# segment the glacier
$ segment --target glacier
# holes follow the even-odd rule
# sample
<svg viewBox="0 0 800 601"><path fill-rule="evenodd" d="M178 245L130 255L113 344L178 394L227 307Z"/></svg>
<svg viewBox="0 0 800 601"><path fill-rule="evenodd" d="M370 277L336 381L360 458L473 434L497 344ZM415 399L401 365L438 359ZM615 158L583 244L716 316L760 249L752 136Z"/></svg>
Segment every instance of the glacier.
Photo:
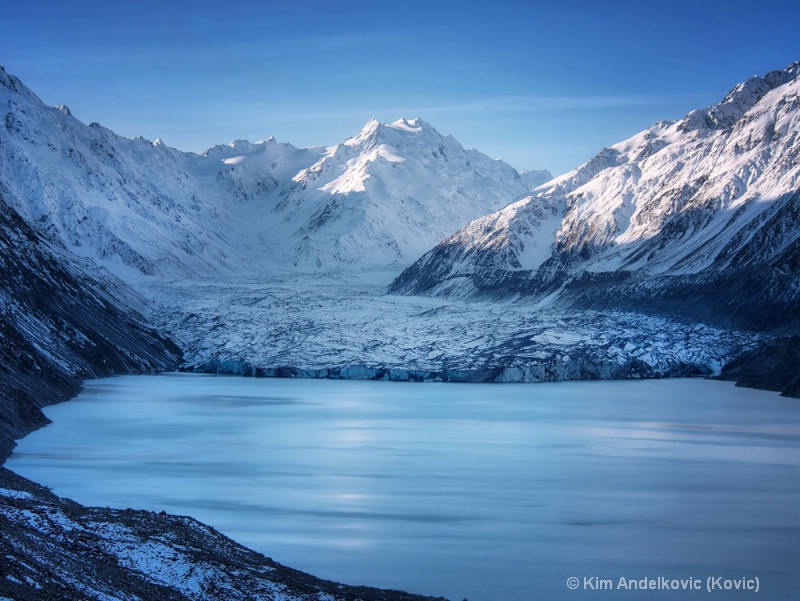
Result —
<svg viewBox="0 0 800 601"><path fill-rule="evenodd" d="M267 281L228 283L149 284L146 295L157 300L151 319L157 329L177 340L185 354L184 369L245 375L406 380L522 382L592 379L717 375L725 362L757 344L758 337L737 331L628 312L532 310L527 304L504 301L470 301L386 295L374 275L361 285L331 277L290 274ZM175 303L182 307L180 314L174 310Z"/></svg>

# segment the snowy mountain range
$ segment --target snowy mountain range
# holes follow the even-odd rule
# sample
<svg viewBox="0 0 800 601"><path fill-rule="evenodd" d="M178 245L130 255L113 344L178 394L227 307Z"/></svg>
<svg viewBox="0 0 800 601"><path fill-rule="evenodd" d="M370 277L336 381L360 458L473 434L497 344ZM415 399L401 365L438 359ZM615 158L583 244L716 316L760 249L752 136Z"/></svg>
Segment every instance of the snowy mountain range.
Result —
<svg viewBox="0 0 800 601"><path fill-rule="evenodd" d="M602 150L586 164L534 190L529 196L469 223L434 248L401 274L390 287L392 292L462 298L523 296L536 299L548 298L561 306L660 310L753 329L798 327L800 315L797 284L800 236L800 62L784 70L756 76L733 88L719 104L692 112L677 122L660 122L629 139Z"/></svg>
<svg viewBox="0 0 800 601"><path fill-rule="evenodd" d="M420 119L384 124L372 119L359 134L334 147L301 149L270 139L255 143L237 141L210 149L203 155L179 152L157 140L125 139L95 123L87 126L74 118L66 107L47 107L15 77L0 69L0 106L5 108L4 128L0 128L0 184L8 188L16 210L40 231L79 255L89 257L125 278L136 274L190 277L256 273L262 269L299 269L372 268L407 264L467 220L497 209L552 177L546 171L518 172L507 164L461 146L452 136L443 136Z"/></svg>
<svg viewBox="0 0 800 601"><path fill-rule="evenodd" d="M626 141L605 149L585 165L550 182L547 171L522 172L459 144L420 119L381 123L373 119L355 136L333 147L298 148L271 139L215 146L202 155L176 151L159 140L125 139L98 125L80 123L65 106L47 107L15 77L0 70L0 104L6 111L0 134L0 185L7 203L42 239L115 274L137 290L122 296L141 299L143 320L180 344L186 368L252 373L355 374L432 379L528 380L717 373L732 359L774 335L798 330L798 64L737 85L720 103L673 122L660 122ZM682 343L652 334L670 328ZM96 269L90 276L111 281ZM398 294L436 297L403 299Z"/></svg>
<svg viewBox="0 0 800 601"><path fill-rule="evenodd" d="M748 384L800 394L800 62L736 86L720 103L673 122L660 122L553 181L546 171L522 172L459 144L420 119L368 123L357 135L333 147L299 148L270 139L217 146L200 155L171 149L160 140L126 139L97 124L83 125L65 106L47 107L20 80L0 69L0 460L10 452L14 439L45 423L40 407L75 395L83 378L177 368L265 376L504 382L729 374ZM282 599L422 599L413 595L334 585L279 566L191 520L131 511L91 510L62 499L0 467L0 519L9 578L0 579L0 596L27 598L45 591L47 597L186 599L221 590L227 598L252 598L254 590Z"/></svg>

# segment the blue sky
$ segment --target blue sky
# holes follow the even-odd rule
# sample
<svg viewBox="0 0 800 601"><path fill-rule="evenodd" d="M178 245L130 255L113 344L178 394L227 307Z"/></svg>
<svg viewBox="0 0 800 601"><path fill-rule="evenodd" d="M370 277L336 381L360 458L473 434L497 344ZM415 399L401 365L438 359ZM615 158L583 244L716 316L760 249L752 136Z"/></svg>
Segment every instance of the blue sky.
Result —
<svg viewBox="0 0 800 601"><path fill-rule="evenodd" d="M300 0L249 2L143 0L127 3L81 0L53 2L5 2L0 17L0 64L23 80L48 104L67 104L83 122L97 121L124 136L160 137L172 147L200 152L215 144L239 138L257 140L272 136L299 146L333 145L358 132L371 116L383 121L419 117L463 143L522 168L548 168L556 175L578 166L602 148L632 135L660 119L677 119L690 110L719 101L736 82L800 61L800 3L783 1L679 0L513 2L504 0L373 2Z"/></svg>

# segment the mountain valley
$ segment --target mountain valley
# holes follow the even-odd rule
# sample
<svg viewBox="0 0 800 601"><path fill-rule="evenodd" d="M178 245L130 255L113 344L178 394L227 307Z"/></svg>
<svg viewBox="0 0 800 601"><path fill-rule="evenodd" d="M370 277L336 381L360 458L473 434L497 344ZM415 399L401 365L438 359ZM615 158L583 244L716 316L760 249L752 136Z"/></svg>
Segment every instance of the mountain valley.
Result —
<svg viewBox="0 0 800 601"><path fill-rule="evenodd" d="M260 376L497 383L673 377L724 377L798 397L800 386L800 62L739 84L718 104L654 126L600 152L587 163L555 179L546 171L522 171L463 146L421 119L372 120L356 135L333 147L298 148L272 139L215 146L202 155L170 149L162 140L126 139L96 123L84 125L64 106L48 107L17 78L0 69L0 328L3 356L0 374L0 458L6 459L18 438L46 423L41 407L75 396L82 380L116 374L182 370ZM10 559L0 593L14 599L44 590L38 598L248 598L255 589L267 599L424 599L403 593L340 587L271 563L193 520L142 512L87 509L63 499L3 468L0 472L0 515L4 521L3 556ZM154 566L164 554L176 557L176 572L162 575ZM76 578L57 574L63 561ZM192 539L192 549L181 548L178 538ZM205 577L188 576L191 566ZM235 571L245 584L231 583Z"/></svg>

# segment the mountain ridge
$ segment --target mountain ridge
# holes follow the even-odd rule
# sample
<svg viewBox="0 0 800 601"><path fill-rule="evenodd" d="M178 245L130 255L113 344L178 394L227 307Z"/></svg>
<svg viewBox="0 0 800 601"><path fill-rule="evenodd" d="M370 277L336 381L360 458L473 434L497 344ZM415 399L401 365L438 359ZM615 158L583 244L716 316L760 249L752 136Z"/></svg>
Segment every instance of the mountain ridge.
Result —
<svg viewBox="0 0 800 601"><path fill-rule="evenodd" d="M403 119L388 125L371 119L359 133L336 146L300 149L272 138L256 143L240 140L210 148L202 155L185 153L143 138L125 139L96 123L84 125L67 110L47 106L16 77L3 71L0 80L0 110L5 107L5 128L0 127L0 181L13 192L17 211L46 236L59 241L76 254L92 258L123 278L143 276L212 278L227 274L254 275L263 269L288 268L311 270L396 267L410 262L434 242L472 218L495 209L551 177L547 171L519 172L505 163L464 148L451 136L444 136L420 119Z"/></svg>
<svg viewBox="0 0 800 601"><path fill-rule="evenodd" d="M704 304L698 290L708 287L706 316L716 323L729 314L720 298L738 277L751 284L737 286L747 304L750 291L771 283L766 292L774 304L761 303L772 318L760 321L748 316L755 308L733 309L733 326L763 329L767 320L776 329L797 327L797 298L792 281L796 274L796 248L800 234L796 226L800 205L800 62L737 85L719 104L690 113L680 121L660 122L627 140L605 149L584 165L538 188L530 196L491 215L477 219L440 243L403 272L389 287L389 292L465 298L524 296L535 298L551 297L576 308L629 308L634 305L678 312L699 319L700 311L675 305L680 290L694 292L696 305Z"/></svg>

